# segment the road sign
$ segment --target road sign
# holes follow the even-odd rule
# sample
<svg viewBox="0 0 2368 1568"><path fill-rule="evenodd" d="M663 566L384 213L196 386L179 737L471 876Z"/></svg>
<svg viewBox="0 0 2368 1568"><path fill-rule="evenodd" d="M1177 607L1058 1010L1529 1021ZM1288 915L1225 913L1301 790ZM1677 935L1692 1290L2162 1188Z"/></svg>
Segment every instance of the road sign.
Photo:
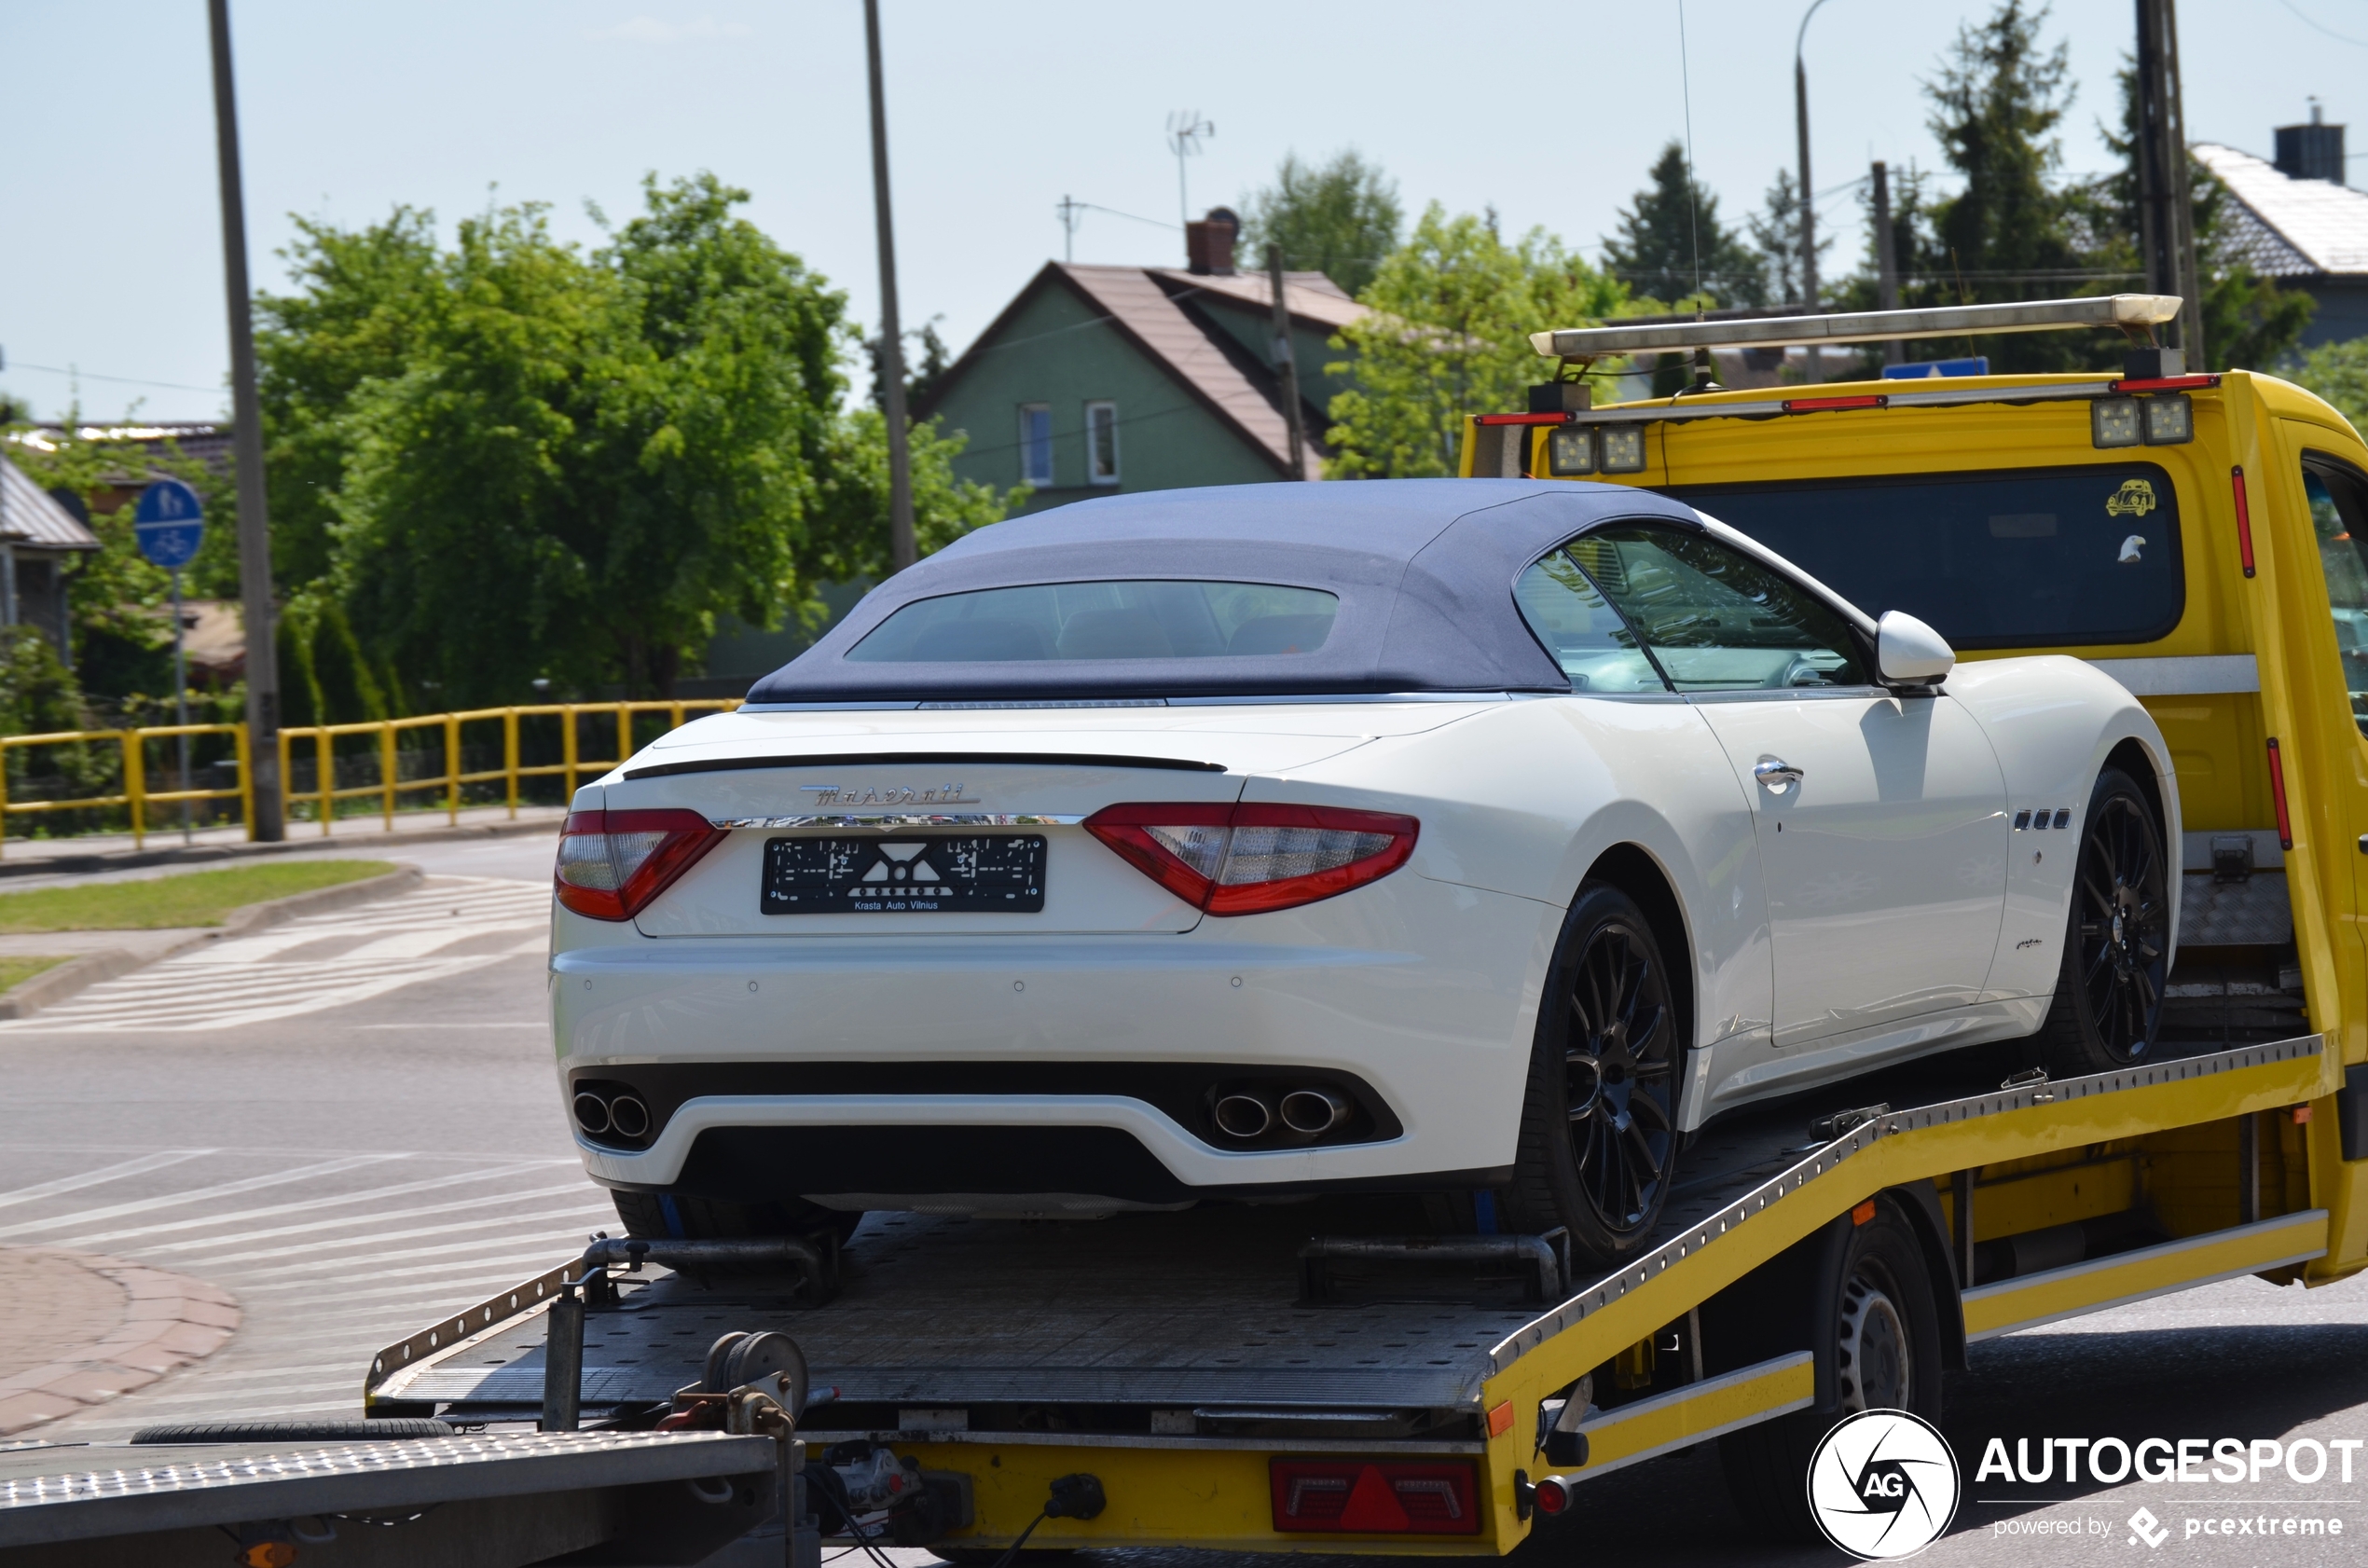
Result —
<svg viewBox="0 0 2368 1568"><path fill-rule="evenodd" d="M1881 372L1883 378L1933 378L1988 375L1989 370L1987 355L1963 358L1886 365Z"/></svg>
<svg viewBox="0 0 2368 1568"><path fill-rule="evenodd" d="M135 508L134 526L136 539L143 555L155 565L177 571L196 556L204 537L203 508L195 491L181 480L166 478L152 482L143 490Z"/></svg>

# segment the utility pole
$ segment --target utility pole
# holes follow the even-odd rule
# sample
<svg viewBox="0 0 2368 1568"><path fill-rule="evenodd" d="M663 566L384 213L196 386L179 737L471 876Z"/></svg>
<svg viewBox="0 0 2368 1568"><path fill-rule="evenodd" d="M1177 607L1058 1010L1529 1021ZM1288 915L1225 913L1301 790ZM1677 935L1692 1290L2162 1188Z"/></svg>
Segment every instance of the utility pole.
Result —
<svg viewBox="0 0 2368 1568"><path fill-rule="evenodd" d="M270 544L251 314L251 299L227 0L209 0L225 274L233 387L233 429L252 809L251 836L263 843L284 839L284 811L279 765L280 710Z"/></svg>
<svg viewBox="0 0 2368 1568"><path fill-rule="evenodd" d="M1073 264L1073 238L1081 219L1085 204L1077 202L1066 194L1055 209L1065 232L1064 254L1065 265Z"/></svg>
<svg viewBox="0 0 2368 1568"><path fill-rule="evenodd" d="M1282 253L1278 243L1267 245L1268 272L1273 298L1273 359L1279 375L1289 446L1289 477L1297 482L1305 480L1304 441L1301 398L1289 309L1286 300Z"/></svg>
<svg viewBox="0 0 2368 1568"><path fill-rule="evenodd" d="M1804 310L1811 315L1819 312L1819 297L1808 100L1803 49L1807 25L1825 0L1811 0L1796 35L1796 83L1801 254ZM1823 381L1821 348L1812 343L1805 351L1805 378L1811 383Z"/></svg>
<svg viewBox="0 0 2368 1568"><path fill-rule="evenodd" d="M2138 161L2141 244L2148 292L2182 297L2175 345L2182 351L2190 369L2202 369L2205 360L2188 161L2182 104L2174 0L2137 0Z"/></svg>
<svg viewBox="0 0 2368 1568"><path fill-rule="evenodd" d="M883 387L890 481L890 538L892 571L900 571L915 564L916 551L902 352L892 225L882 62L877 0L865 0L864 10L868 56L871 134L882 306L879 361Z"/></svg>
<svg viewBox="0 0 2368 1568"><path fill-rule="evenodd" d="M1875 253L1878 266L1879 308L1884 310L1896 310L1900 306L1895 239L1892 218L1886 162L1877 160L1871 164L1871 184ZM1905 343L1899 340L1884 341L1882 350L1885 364L1905 363Z"/></svg>

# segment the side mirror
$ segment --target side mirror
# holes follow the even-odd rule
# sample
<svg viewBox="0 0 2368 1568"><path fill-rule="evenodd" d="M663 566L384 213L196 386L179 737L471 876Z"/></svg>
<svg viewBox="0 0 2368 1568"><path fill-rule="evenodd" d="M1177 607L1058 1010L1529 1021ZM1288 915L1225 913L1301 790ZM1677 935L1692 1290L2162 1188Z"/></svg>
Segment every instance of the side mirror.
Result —
<svg viewBox="0 0 2368 1568"><path fill-rule="evenodd" d="M1941 681L1953 669L1955 652L1936 631L1916 617L1895 610L1883 613L1879 623L1877 640L1878 673L1886 684L1928 684Z"/></svg>

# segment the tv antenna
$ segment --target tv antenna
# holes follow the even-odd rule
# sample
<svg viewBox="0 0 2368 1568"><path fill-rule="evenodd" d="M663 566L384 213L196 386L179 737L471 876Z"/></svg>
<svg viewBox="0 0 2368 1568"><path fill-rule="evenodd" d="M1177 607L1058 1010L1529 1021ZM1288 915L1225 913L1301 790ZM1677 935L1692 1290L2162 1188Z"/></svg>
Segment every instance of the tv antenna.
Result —
<svg viewBox="0 0 2368 1568"><path fill-rule="evenodd" d="M1167 144L1178 161L1179 200L1179 221L1186 224L1190 222L1186 180L1186 158L1203 152L1202 143L1216 132L1215 125L1202 118L1199 110L1171 112L1166 123Z"/></svg>
<svg viewBox="0 0 2368 1568"><path fill-rule="evenodd" d="M1066 194L1056 207L1056 213L1065 232L1064 254L1065 265L1073 263L1073 237L1082 219L1082 214L1088 204L1078 202Z"/></svg>

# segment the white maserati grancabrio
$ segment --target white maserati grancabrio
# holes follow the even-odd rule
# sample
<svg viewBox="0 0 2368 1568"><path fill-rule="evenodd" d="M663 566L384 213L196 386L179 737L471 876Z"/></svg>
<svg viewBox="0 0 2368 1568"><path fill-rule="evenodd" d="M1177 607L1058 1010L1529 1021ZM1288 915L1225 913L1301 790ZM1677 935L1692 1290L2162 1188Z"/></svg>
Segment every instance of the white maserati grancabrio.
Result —
<svg viewBox="0 0 2368 1568"><path fill-rule="evenodd" d="M885 584L738 709L677 729L575 796L558 853L551 990L558 1066L584 1162L637 1234L782 1233L885 1209L1067 1216L1345 1190L1483 1191L1508 1226L1567 1229L1582 1253L1615 1260L1651 1233L1690 1132L1728 1109L1947 1049L2030 1035L2058 1073L2102 1071L2149 1050L2176 937L2165 845L2180 843L2176 786L2157 727L2127 690L2075 658L2014 656L1962 667L1929 626L1896 612L1873 620L1764 549L1680 502L1631 488L1560 482L1439 480L1198 488L1098 499L984 529Z"/></svg>

